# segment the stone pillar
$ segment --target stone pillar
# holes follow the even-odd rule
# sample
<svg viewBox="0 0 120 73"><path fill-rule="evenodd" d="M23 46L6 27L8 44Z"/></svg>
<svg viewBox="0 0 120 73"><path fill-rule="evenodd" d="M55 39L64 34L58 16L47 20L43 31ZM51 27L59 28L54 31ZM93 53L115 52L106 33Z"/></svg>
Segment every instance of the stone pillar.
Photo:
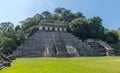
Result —
<svg viewBox="0 0 120 73"><path fill-rule="evenodd" d="M45 30L48 30L48 27L45 27Z"/></svg>
<svg viewBox="0 0 120 73"><path fill-rule="evenodd" d="M64 31L66 31L66 28L64 28Z"/></svg>
<svg viewBox="0 0 120 73"><path fill-rule="evenodd" d="M62 31L62 28L60 28L60 31Z"/></svg>
<svg viewBox="0 0 120 73"><path fill-rule="evenodd" d="M39 30L43 30L43 27L41 26L40 25Z"/></svg>
<svg viewBox="0 0 120 73"><path fill-rule="evenodd" d="M58 28L56 26L55 31L58 31Z"/></svg>
<svg viewBox="0 0 120 73"><path fill-rule="evenodd" d="M50 27L50 30L52 30L52 27Z"/></svg>

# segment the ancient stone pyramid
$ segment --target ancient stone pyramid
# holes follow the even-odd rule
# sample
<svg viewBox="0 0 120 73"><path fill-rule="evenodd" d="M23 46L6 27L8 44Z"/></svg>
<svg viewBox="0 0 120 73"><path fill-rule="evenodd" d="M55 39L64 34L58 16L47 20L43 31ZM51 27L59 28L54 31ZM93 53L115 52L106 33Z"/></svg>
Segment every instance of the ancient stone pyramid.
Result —
<svg viewBox="0 0 120 73"><path fill-rule="evenodd" d="M76 37L70 33L69 34L66 30L66 26L61 24L45 23L40 26L39 31L38 31L27 40L18 47L17 50L14 51L13 55L17 57L70 57L85 56L102 55L106 55L106 50L104 49L100 49L98 50L102 52L96 53L97 50L95 49L93 49L93 47L86 43L81 41L81 40Z"/></svg>

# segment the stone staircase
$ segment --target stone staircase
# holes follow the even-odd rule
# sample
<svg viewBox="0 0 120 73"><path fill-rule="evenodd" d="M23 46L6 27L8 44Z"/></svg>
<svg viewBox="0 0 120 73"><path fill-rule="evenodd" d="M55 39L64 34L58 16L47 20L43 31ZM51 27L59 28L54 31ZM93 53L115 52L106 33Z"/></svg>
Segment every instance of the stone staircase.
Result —
<svg viewBox="0 0 120 73"><path fill-rule="evenodd" d="M10 67L11 65L12 60L14 60L16 59L12 56L5 56L5 55L0 53L0 70L4 68L5 67Z"/></svg>
<svg viewBox="0 0 120 73"><path fill-rule="evenodd" d="M76 49L78 53L78 54L75 55L84 56L89 56L87 55L91 56L92 55L91 50L91 48L83 42L81 42L83 41L79 39L70 33L66 32L62 33L61 34L62 38L64 42L66 45L70 45L76 48Z"/></svg>
<svg viewBox="0 0 120 73"><path fill-rule="evenodd" d="M17 57L48 57L53 56L51 57L59 56L63 57L67 55L64 54L68 54L66 47L66 45L74 47L76 50L77 51L75 56L82 55L80 56L85 55L90 55L87 51L89 47L90 46L87 46L80 40L74 36L70 33L66 32L54 31L39 31L41 30L38 31L27 40L18 47L18 49L13 52L13 55Z"/></svg>
<svg viewBox="0 0 120 73"><path fill-rule="evenodd" d="M38 31L27 40L19 46L17 50L13 52L13 55L17 57L66 57L71 55L74 56L102 56L106 55L106 51L104 47L99 45L102 43L97 44L99 43L89 43L89 44L85 42L82 41L70 33L63 31L46 31L40 30Z"/></svg>
<svg viewBox="0 0 120 73"><path fill-rule="evenodd" d="M54 44L56 51L56 55L62 57L63 56L64 58L65 54L67 54L67 51L63 41L61 38L61 36L59 32L52 32L52 33Z"/></svg>
<svg viewBox="0 0 120 73"><path fill-rule="evenodd" d="M45 45L48 44L52 46L53 42L52 44L53 40L51 39L52 37L51 32L38 31L27 40L23 43L22 42L21 46L19 46L17 50L13 53L16 57L43 57L44 55Z"/></svg>
<svg viewBox="0 0 120 73"><path fill-rule="evenodd" d="M0 59L0 70L4 68L4 63L1 57Z"/></svg>

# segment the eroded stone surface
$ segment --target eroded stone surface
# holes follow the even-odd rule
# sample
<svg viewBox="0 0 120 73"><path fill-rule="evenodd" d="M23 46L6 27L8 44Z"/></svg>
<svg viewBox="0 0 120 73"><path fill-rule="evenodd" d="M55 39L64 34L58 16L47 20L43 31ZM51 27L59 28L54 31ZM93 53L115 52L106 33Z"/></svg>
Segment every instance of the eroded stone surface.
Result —
<svg viewBox="0 0 120 73"><path fill-rule="evenodd" d="M58 25L51 23L46 23L42 24L38 31L27 40L19 46L17 50L15 51L14 51L13 55L17 57L68 57L75 56L73 57L80 56L96 56L111 55L109 54L113 55L113 53L109 51L113 51L113 49L109 50L110 47L105 43L100 41L96 41L92 40L92 42L88 42L91 40L85 40L87 41L83 42L79 39L70 33L69 34L66 30L66 27L63 25ZM107 49L106 47L107 45Z"/></svg>

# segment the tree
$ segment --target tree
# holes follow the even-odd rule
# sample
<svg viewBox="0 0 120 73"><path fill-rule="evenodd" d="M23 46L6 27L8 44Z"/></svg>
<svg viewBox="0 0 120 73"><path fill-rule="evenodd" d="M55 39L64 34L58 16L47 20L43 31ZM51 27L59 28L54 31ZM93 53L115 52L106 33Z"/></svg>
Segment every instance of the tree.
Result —
<svg viewBox="0 0 120 73"><path fill-rule="evenodd" d="M0 39L2 40L1 41L0 46L3 53L7 55L11 54L16 47L16 43L14 42L12 38L4 37Z"/></svg>
<svg viewBox="0 0 120 73"><path fill-rule="evenodd" d="M39 21L44 19L44 18L41 14L37 14L33 16L35 17L34 18Z"/></svg>
<svg viewBox="0 0 120 73"><path fill-rule="evenodd" d="M18 24L15 28L15 31L21 30L20 24L19 26Z"/></svg>
<svg viewBox="0 0 120 73"><path fill-rule="evenodd" d="M65 21L63 22L68 23L72 21L75 17L73 13L72 14L71 10L66 10L68 9L58 7L58 8L55 9L54 12L55 13L58 18L59 16L58 20L61 21Z"/></svg>
<svg viewBox="0 0 120 73"><path fill-rule="evenodd" d="M49 11L45 11L40 14L46 19L49 19L51 17L51 13Z"/></svg>
<svg viewBox="0 0 120 73"><path fill-rule="evenodd" d="M39 25L39 21L38 21L34 18L27 18L27 19L19 23L21 23L21 26L24 31L28 29L33 26Z"/></svg>
<svg viewBox="0 0 120 73"><path fill-rule="evenodd" d="M118 31L119 39L119 44L120 42L120 28L118 28L117 33Z"/></svg>
<svg viewBox="0 0 120 73"><path fill-rule="evenodd" d="M26 36L24 32L25 31L19 30L16 32L17 42L16 40L17 45L19 45L26 40Z"/></svg>
<svg viewBox="0 0 120 73"><path fill-rule="evenodd" d="M120 28L116 29L119 31L120 31Z"/></svg>
<svg viewBox="0 0 120 73"><path fill-rule="evenodd" d="M27 39L37 31L38 31L39 26L34 26L26 30L26 37Z"/></svg>
<svg viewBox="0 0 120 73"><path fill-rule="evenodd" d="M80 12L75 12L77 13L74 13L75 18L85 18L85 16L82 16L84 15Z"/></svg>
<svg viewBox="0 0 120 73"><path fill-rule="evenodd" d="M105 34L106 39L104 40L107 41L109 43L114 43L114 44L119 42L119 36L117 31L113 30L109 31L108 30Z"/></svg>
<svg viewBox="0 0 120 73"><path fill-rule="evenodd" d="M53 20L56 21L60 21L60 16L56 15L58 14L53 14L52 17Z"/></svg>
<svg viewBox="0 0 120 73"><path fill-rule="evenodd" d="M15 34L14 27L9 27L4 31L3 36L13 38L15 37Z"/></svg>
<svg viewBox="0 0 120 73"><path fill-rule="evenodd" d="M80 18L78 18L76 19L71 22L69 27L70 27L72 33L76 36L83 40L84 40L88 37L87 36L88 33L86 29L87 27L87 23L84 19Z"/></svg>
<svg viewBox="0 0 120 73"><path fill-rule="evenodd" d="M90 37L88 38L98 39L102 39L104 37L102 36L104 33L104 27L102 25L102 19L99 17L95 17L88 19L87 22L89 25L87 26L89 26L88 30L89 32L88 36Z"/></svg>
<svg viewBox="0 0 120 73"><path fill-rule="evenodd" d="M0 24L0 28L2 29L6 29L10 27L14 27L13 23L9 22L3 22L1 23Z"/></svg>
<svg viewBox="0 0 120 73"><path fill-rule="evenodd" d="M70 10L66 10L62 13L61 20L62 20L67 23L71 22L74 18L74 17Z"/></svg>
<svg viewBox="0 0 120 73"><path fill-rule="evenodd" d="M67 9L59 7L55 9L54 12L56 14L60 16L62 15L62 13Z"/></svg>

